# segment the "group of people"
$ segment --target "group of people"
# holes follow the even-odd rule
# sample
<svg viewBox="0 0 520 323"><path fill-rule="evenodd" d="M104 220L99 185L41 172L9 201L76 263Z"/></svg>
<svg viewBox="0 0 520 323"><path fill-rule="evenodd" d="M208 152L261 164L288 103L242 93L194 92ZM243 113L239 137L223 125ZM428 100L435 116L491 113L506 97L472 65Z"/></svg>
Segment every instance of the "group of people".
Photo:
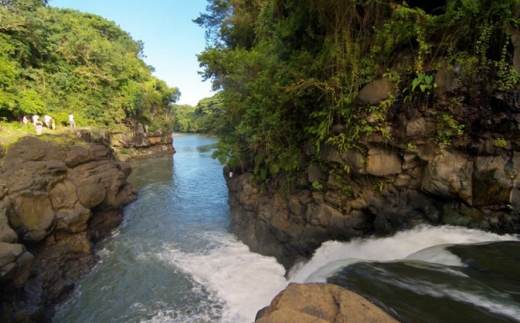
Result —
<svg viewBox="0 0 520 323"><path fill-rule="evenodd" d="M43 126L44 126L51 130L56 130L56 124L54 119L47 114L43 116L43 123L41 120L39 116L37 115L33 115L32 118L31 123L35 126L37 134L38 135L42 134ZM75 128L76 126L73 114L69 114L69 123L71 128ZM26 127L28 125L29 121L27 117L23 115L22 122Z"/></svg>

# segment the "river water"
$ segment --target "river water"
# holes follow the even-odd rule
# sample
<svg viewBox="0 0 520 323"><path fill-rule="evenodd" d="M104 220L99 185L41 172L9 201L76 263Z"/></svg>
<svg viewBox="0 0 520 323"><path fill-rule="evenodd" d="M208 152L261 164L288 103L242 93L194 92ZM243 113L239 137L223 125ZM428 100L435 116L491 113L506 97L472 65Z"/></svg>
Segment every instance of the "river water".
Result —
<svg viewBox="0 0 520 323"><path fill-rule="evenodd" d="M222 165L210 158L216 139L194 135L175 137L176 154L168 157L132 162L133 172L129 179L139 190L139 199L125 208L125 221L110 237L96 247L101 261L86 278L79 282L71 300L61 306L53 321L57 323L137 322L144 323L246 323L254 321L256 313L290 282L330 282L351 288L364 295L404 322L463 322L470 320L482 322L520 322L520 243L517 236L502 236L469 229L446 227L420 227L388 238L357 240L348 243L326 242L309 262L295 266L286 280L284 268L271 258L252 253L228 231L230 212L227 202L227 189L222 174Z"/></svg>

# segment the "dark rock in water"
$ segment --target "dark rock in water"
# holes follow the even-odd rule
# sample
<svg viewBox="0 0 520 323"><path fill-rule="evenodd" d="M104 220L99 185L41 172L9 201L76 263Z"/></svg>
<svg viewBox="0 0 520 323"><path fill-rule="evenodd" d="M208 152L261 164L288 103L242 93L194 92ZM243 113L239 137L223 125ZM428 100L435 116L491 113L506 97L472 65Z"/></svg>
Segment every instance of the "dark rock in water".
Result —
<svg viewBox="0 0 520 323"><path fill-rule="evenodd" d="M137 191L126 180L131 171L130 166L114 158L107 136L83 132L74 134L52 136L26 137L11 145L5 152L0 173L0 321L4 323L17 322L48 322L53 314L55 304L66 299L74 287L75 282L92 268L97 261L93 251L93 243L109 235L111 230L122 222L122 207L137 198Z"/></svg>

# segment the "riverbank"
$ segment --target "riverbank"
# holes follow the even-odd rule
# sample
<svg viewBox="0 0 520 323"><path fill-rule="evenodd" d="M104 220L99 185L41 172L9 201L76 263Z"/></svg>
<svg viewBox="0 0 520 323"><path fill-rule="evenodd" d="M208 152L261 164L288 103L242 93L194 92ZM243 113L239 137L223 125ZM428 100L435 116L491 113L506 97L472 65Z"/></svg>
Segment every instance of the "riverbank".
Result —
<svg viewBox="0 0 520 323"><path fill-rule="evenodd" d="M116 159L107 134L79 130L72 132L26 136L1 147L0 189L0 283L1 321L6 323L15 322L49 322L54 312L54 305L67 298L78 280L92 268L98 259L93 251L93 245L110 234L111 230L121 223L123 216L123 207L137 198L137 191L126 180L131 171L130 165Z"/></svg>
<svg viewBox="0 0 520 323"><path fill-rule="evenodd" d="M119 160L127 162L138 159L155 158L176 153L173 144L173 138L183 134L164 134L160 131L148 133L142 125L133 131L126 129L113 130L96 129L89 127L83 127L73 128L61 126L54 130L43 127L41 135L57 135L76 134L81 137L82 136L88 137L90 134L95 133L106 137L110 146L114 151L115 155ZM0 122L0 146L7 147L21 138L29 136L38 136L35 127L31 124L24 125L15 123Z"/></svg>

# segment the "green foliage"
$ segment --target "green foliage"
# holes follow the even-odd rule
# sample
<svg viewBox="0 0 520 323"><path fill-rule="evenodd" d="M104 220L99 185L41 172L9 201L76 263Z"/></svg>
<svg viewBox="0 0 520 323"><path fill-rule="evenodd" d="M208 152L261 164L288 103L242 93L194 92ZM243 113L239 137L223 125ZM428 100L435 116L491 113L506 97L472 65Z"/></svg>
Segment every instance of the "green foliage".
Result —
<svg viewBox="0 0 520 323"><path fill-rule="evenodd" d="M503 138L496 138L494 142L495 147L500 148L506 148L508 145L508 141Z"/></svg>
<svg viewBox="0 0 520 323"><path fill-rule="evenodd" d="M384 180L379 180L373 183L373 190L377 191L378 192L382 192L384 188L384 184L385 184Z"/></svg>
<svg viewBox="0 0 520 323"><path fill-rule="evenodd" d="M511 63L507 61L508 52L507 49L510 44L510 41L504 43L501 54L501 57L499 61L494 62L494 66L496 70L497 79L496 84L496 90L503 92L507 92L513 90L520 81L520 74L514 67Z"/></svg>
<svg viewBox="0 0 520 323"><path fill-rule="evenodd" d="M174 105L173 108L174 121L173 126L173 131L177 132L192 133L196 133L198 129L197 124L196 126L195 107L188 105Z"/></svg>
<svg viewBox="0 0 520 323"><path fill-rule="evenodd" d="M436 138L437 142L441 143L446 146L451 146L452 140L460 136L464 133L464 125L461 124L454 119L453 116L448 113L444 113L437 115L439 129L438 129Z"/></svg>
<svg viewBox="0 0 520 323"><path fill-rule="evenodd" d="M407 143L407 148L410 149L417 149L417 146L414 144L410 142Z"/></svg>
<svg viewBox="0 0 520 323"><path fill-rule="evenodd" d="M431 75L427 75L423 73L421 73L417 75L417 77L413 80L412 85L412 93L418 86L420 90L423 93L429 92L436 87L436 85L433 81L433 76Z"/></svg>
<svg viewBox="0 0 520 323"><path fill-rule="evenodd" d="M171 106L178 98L180 94L177 88L169 88L164 82L152 76L152 69L142 61L143 42L133 40L129 34L121 29L114 23L96 15L65 9L57 9L44 6L47 1L31 0L16 0L0 6L0 115L10 120L18 120L22 115L48 114L54 117L58 124L67 124L68 113L73 113L78 125L113 128L123 125L134 126L138 123L150 124L156 119L161 119L170 112Z"/></svg>
<svg viewBox="0 0 520 323"><path fill-rule="evenodd" d="M341 150L355 148L361 138L378 133L387 140L391 140L387 131L388 117L398 107L419 106L423 109L439 109L433 104L434 76L439 68L456 69L457 83L470 90L462 104L473 104L479 94L513 89L520 79L512 64L512 49L509 43L509 28L520 26L513 10L520 0L489 1L485 0L448 0L438 15L431 15L419 7L410 7L404 2L370 0L361 2L356 0L253 0L209 0L208 10L195 21L206 28L210 36L207 49L198 56L204 78L212 80L214 89L221 89L218 123L203 107L199 112L204 121L200 126L215 129L221 139L215 156L234 167L253 169L258 181L276 181L283 174L295 177L300 170L302 157L319 160L323 145L335 145ZM358 92L365 85L382 77L388 78L396 89L388 100L368 107L357 101ZM464 126L445 108L435 111L441 125L436 139L446 144L463 134Z"/></svg>
<svg viewBox="0 0 520 323"><path fill-rule="evenodd" d="M322 183L319 181L315 181L313 182L312 183L312 188L316 191L322 191L323 189L323 183Z"/></svg>

